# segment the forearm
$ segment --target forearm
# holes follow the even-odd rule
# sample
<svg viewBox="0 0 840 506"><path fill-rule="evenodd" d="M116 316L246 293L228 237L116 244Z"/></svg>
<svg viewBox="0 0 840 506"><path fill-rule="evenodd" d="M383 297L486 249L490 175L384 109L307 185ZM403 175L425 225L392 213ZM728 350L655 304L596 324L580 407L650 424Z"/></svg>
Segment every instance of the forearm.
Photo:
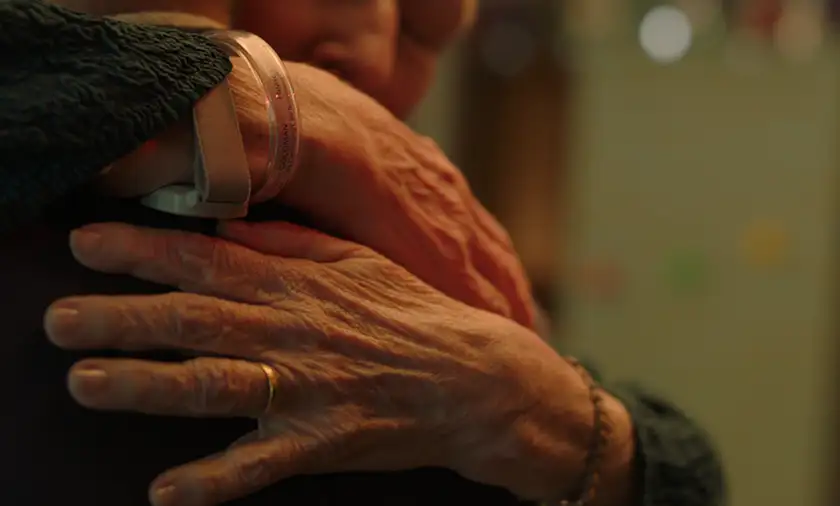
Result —
<svg viewBox="0 0 840 506"><path fill-rule="evenodd" d="M509 429L516 443L517 452L506 458L510 460L504 481L496 484L509 489L525 499L535 501L545 506L554 506L562 500L571 501L586 497L586 506L643 506L638 502L637 457L633 420L621 401L606 392L601 392L599 422L608 429L601 434L607 436L599 443L594 443L597 428L595 407L592 402L588 385L573 368L564 367L555 386L561 384L562 392L551 393L552 387L543 385L543 401L522 415ZM503 448L490 441L487 462L504 463ZM590 460L595 452L601 456L594 461Z"/></svg>
<svg viewBox="0 0 840 506"><path fill-rule="evenodd" d="M672 404L637 387L608 385L601 390L603 421L609 429L602 460L597 468L599 475L594 501L587 506L721 506L724 502L724 479L720 460L706 432ZM586 460L593 450L592 437L595 432L595 412L587 382L547 345L537 358L526 356L515 349L511 351L529 373L524 398L535 399L519 413L513 423L489 429L490 438L480 441L479 449L467 447L462 453L475 455L472 465L482 470L493 469L491 483L505 488L528 500L545 501L545 506L552 506L551 500L578 498L586 472ZM601 382L597 371L588 368L596 381ZM542 335L544 343L549 335Z"/></svg>
<svg viewBox="0 0 840 506"><path fill-rule="evenodd" d="M724 499L724 483L721 463L705 432L683 414L664 401L633 390L623 390L617 396L607 395L603 404L607 422L611 429L604 458L600 466L595 498L588 506L722 506ZM554 428L545 423L540 430L542 445L529 445L530 451L522 456L523 479L507 485L529 499L546 498L575 498L582 476L585 459L591 448L579 441L570 443L567 427L570 408L560 406L556 411ZM521 439L535 439L531 434ZM557 504L547 500L545 506Z"/></svg>
<svg viewBox="0 0 840 506"><path fill-rule="evenodd" d="M0 226L6 226L38 212L56 198L88 183L110 163L132 151L187 116L198 99L223 80L230 70L230 61L212 42L202 36L169 29L133 26L108 20L95 19L40 2L18 0L0 3L0 18L4 27L0 35L0 42L18 57L4 61L3 73L19 77L2 85L4 111L0 128L5 134L0 142L0 165L5 191L0 192ZM43 33L49 33L50 44L43 44ZM48 93L33 92L46 86ZM35 64L49 61L49 66Z"/></svg>

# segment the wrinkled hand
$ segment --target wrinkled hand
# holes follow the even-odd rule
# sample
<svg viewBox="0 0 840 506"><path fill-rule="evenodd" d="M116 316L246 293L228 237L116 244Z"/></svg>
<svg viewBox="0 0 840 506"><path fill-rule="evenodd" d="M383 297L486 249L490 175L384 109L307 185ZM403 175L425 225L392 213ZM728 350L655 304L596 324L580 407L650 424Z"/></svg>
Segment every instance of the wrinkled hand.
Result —
<svg viewBox="0 0 840 506"><path fill-rule="evenodd" d="M302 115L302 162L296 175L277 200L307 214L319 228L365 245L404 267L425 282L449 296L473 306L508 317L529 328L534 328L535 310L528 279L507 233L474 196L464 176L430 140L422 139L373 100L327 73L306 65L289 64L288 69L297 90L296 94Z"/></svg>
<svg viewBox="0 0 840 506"><path fill-rule="evenodd" d="M415 134L383 105L329 73L306 64L288 62L287 68L300 110L301 140L300 167L290 185L279 195L259 193L258 198L274 200L306 214L318 228L365 245L391 259L443 293L471 305L511 318L528 328L535 328L535 308L527 276L506 232L474 197L464 177L432 142ZM400 26L398 60L393 71L393 89L411 94L425 88L425 81L410 72L419 69L433 69L437 54L458 31L470 23L475 10L475 0L402 0L399 4ZM191 153L183 149L193 134L180 123L158 137L154 149L169 153L171 163L134 168L143 149L126 156L121 170L109 170L99 183L110 193L126 197L144 195L176 179L171 167L191 167ZM239 104L239 122L255 182L264 178L266 138L270 129L261 93L255 93L252 78L241 76L230 81ZM307 19L323 10L335 12L329 18L345 19L348 10L376 10L378 2L297 5ZM264 2L238 2L252 16L276 30L276 23L264 16ZM113 11L117 6L84 1L89 9ZM377 97L393 109L395 98ZM284 21L287 15L283 6L273 4ZM180 7L195 13L196 5L190 2ZM179 20L183 23L205 23L200 20ZM280 39L290 34L280 29ZM296 23L294 15L284 22Z"/></svg>
<svg viewBox="0 0 840 506"><path fill-rule="evenodd" d="M430 141L421 138L372 99L326 72L304 64L288 63L287 68L294 85L302 119L300 166L290 184L278 195L260 195L305 214L317 228L367 246L405 268L425 282L449 296L471 305L512 319L529 328L534 328L535 308L526 274L506 232L474 197L465 178ZM151 192L160 185L145 186L172 175L158 174L165 166L143 168L142 179L129 163L130 171L109 171L100 182L112 193L123 196L138 196ZM267 116L239 118L246 145L254 149L264 148L264 137L248 135L266 129ZM182 146L190 132L178 130L177 125L158 146Z"/></svg>
<svg viewBox="0 0 840 506"><path fill-rule="evenodd" d="M528 498L553 495L578 479L592 428L587 389L575 372L533 333L512 322L449 299L383 257L361 246L288 224L251 224L234 222L222 225L221 234L246 246L198 235L113 224L93 225L74 233L70 242L77 260L96 271L127 274L187 291L153 296L85 296L56 301L48 311L44 321L50 339L61 347L76 349L175 349L205 356L177 364L124 359L86 359L72 367L68 388L78 402L93 409L134 411L149 414L208 417L244 416L258 418L260 429L220 454L165 472L153 483L151 497L156 506L207 506L236 498L293 475L350 471L395 470L428 466L447 467L477 481L503 486ZM270 407L267 376L259 364L268 365L276 374L276 394ZM548 446L550 457L536 450Z"/></svg>

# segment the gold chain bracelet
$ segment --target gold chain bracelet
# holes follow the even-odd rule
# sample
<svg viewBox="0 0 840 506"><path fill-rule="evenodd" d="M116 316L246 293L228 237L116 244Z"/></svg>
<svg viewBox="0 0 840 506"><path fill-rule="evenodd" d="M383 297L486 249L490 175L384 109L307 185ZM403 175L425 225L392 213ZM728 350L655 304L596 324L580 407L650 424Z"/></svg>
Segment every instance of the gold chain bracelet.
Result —
<svg viewBox="0 0 840 506"><path fill-rule="evenodd" d="M549 502L544 506L590 506L596 497L601 476L601 470L609 436L610 430L603 407L603 399L601 387L586 369L578 360L571 357L563 357L579 373L587 385L590 400L593 406L593 434L585 464L583 478L577 490L579 491L576 499L571 499Z"/></svg>

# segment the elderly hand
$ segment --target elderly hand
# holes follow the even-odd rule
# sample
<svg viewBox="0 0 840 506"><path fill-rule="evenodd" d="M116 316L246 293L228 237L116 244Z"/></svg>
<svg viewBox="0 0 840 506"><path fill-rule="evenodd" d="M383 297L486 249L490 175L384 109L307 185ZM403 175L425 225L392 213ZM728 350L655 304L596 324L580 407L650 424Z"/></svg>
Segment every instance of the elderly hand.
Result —
<svg viewBox="0 0 840 506"><path fill-rule="evenodd" d="M252 224L235 222L222 225L220 234L241 244L186 233L145 229L119 224L92 225L73 233L70 244L78 261L97 271L131 275L188 291L155 296L85 296L58 301L49 308L44 321L50 339L61 347L76 349L174 349L204 356L178 364L122 359L87 359L76 364L69 373L69 390L80 404L95 409L197 417L252 417L259 420L259 430L221 453L165 472L154 482L150 497L155 506L207 506L236 498L293 475L353 471L396 470L429 466L450 468L473 480L504 487L528 499L566 494L579 481L592 432L592 408L585 383L571 367L532 332L506 319L451 300L370 249L289 224ZM624 448L629 437L629 422L623 408L608 408L618 438L609 448ZM610 450L608 464L625 454ZM626 471L627 461L614 467Z"/></svg>
<svg viewBox="0 0 840 506"><path fill-rule="evenodd" d="M420 138L380 104L329 73L306 64L290 63L286 64L300 110L302 141L300 167L291 184L281 192L258 190L256 198L280 202L306 214L317 227L365 245L391 259L442 292L463 302L511 318L530 329L535 327L535 308L526 275L506 233L473 196L465 178L430 141ZM193 133L178 124L158 138L152 146L180 163L148 164L138 171L136 155L144 153L143 148L125 158L134 161L107 172L99 183L110 193L126 197L142 196L184 175L171 173L173 167L191 167L191 152L182 149ZM262 185L267 157L265 140L269 130L263 95L247 69L236 63L230 81L238 106L240 125L256 189ZM406 17L404 30L423 40L426 46L442 46L474 9L474 1L451 2L403 0L399 11ZM370 1L339 7L306 2L282 14L287 22L313 9L362 10L374 8ZM121 18L125 21L206 25L204 19L188 20L172 15L147 15ZM282 31L286 43L301 39L292 32ZM325 20L347 17L334 13Z"/></svg>
<svg viewBox="0 0 840 506"><path fill-rule="evenodd" d="M287 205L306 215L318 228L368 246L405 268L443 293L471 305L511 318L527 327L534 328L535 310L528 279L506 232L474 197L464 177L430 141L422 139L375 101L325 71L303 64L290 63L286 66L295 87L302 120L300 166L290 184L280 193L260 194L261 198ZM240 103L255 103L255 114L240 114L240 123L249 157L255 160L254 172L265 169L265 157L258 151L265 148L264 135L268 128L262 95L248 92L250 73L230 80ZM154 191L167 176L165 164L134 170L135 162L105 174L101 182L112 193L122 196L137 196ZM159 149L172 144L180 155L192 156L181 148L191 133L176 129L154 145ZM187 158L182 165L191 166Z"/></svg>
<svg viewBox="0 0 840 506"><path fill-rule="evenodd" d="M323 71L301 64L289 64L289 71L295 84L301 112L304 116L302 162L297 174L277 200L305 213L322 229L365 245L387 257L445 294L478 308L488 310L512 319L529 328L534 328L535 309L527 277L507 233L476 199L463 175L431 141L421 138L372 99Z"/></svg>

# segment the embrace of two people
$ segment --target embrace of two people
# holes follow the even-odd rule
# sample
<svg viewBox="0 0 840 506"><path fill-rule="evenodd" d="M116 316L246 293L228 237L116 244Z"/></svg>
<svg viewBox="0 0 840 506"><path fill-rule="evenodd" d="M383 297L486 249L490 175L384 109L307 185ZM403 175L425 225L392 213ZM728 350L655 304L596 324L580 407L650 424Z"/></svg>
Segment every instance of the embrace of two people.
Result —
<svg viewBox="0 0 840 506"><path fill-rule="evenodd" d="M675 408L636 389L602 389L582 366L556 353L539 334L538 312L525 273L505 231L475 198L463 176L430 141L419 136L401 121L418 103L432 82L438 55L473 21L477 3L469 0L316 0L159 2L144 0L55 2L85 14L37 1L13 0L0 6L0 21L9 28L0 41L30 57L8 64L1 86L6 92L0 139L0 209L16 216L3 231L4 316L9 323L3 387L8 409L3 452L16 460L0 502L24 506L47 504L55 494L92 504L207 506L234 501L242 505L363 503L401 506L429 503L516 504L529 501L596 506L655 506L667 497L686 497L674 506L715 506L723 499L720 465L704 433ZM300 113L300 153L295 176L274 194L261 194L248 220L211 222L164 215L142 207L133 199L172 181L164 166L138 168L129 161L150 144L175 154L189 130L186 119L201 95L228 79L254 184L263 177L268 126L248 74L195 28L244 30L262 37L284 61Z"/></svg>

